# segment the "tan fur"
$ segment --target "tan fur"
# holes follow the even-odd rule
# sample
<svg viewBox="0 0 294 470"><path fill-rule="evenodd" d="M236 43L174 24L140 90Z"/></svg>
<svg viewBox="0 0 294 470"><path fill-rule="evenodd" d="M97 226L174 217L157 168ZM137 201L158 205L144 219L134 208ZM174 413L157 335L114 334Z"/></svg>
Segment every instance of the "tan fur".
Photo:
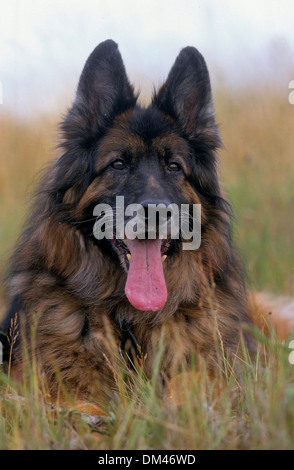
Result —
<svg viewBox="0 0 294 470"><path fill-rule="evenodd" d="M262 292L260 293L251 293L249 299L252 318L257 327L266 333L268 333L270 328L272 327L280 341L286 341L289 337L290 332L294 329L294 299L286 296L275 296L272 294Z"/></svg>

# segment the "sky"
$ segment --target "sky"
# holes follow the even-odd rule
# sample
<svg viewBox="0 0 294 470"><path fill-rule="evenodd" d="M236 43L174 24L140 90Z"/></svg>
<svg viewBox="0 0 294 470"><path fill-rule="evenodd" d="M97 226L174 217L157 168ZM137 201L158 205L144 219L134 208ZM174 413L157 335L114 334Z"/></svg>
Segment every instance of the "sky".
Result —
<svg viewBox="0 0 294 470"><path fill-rule="evenodd" d="M118 44L130 79L144 96L152 93L153 87L163 83L180 49L188 45L196 46L206 59L214 86L222 76L235 87L249 80L268 81L281 79L287 84L294 79L294 0L92 0L0 0L0 104L2 100L0 112L11 111L17 114L24 114L51 108L57 110L72 101L80 73L88 56L98 43L108 38L114 39Z"/></svg>

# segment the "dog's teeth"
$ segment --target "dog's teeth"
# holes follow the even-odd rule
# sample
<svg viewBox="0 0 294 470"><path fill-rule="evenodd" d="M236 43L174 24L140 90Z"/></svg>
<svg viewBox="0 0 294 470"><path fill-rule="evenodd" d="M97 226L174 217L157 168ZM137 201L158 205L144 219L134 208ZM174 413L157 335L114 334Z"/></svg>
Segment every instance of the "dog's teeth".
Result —
<svg viewBox="0 0 294 470"><path fill-rule="evenodd" d="M166 260L167 256L168 255L164 255L161 257L162 263Z"/></svg>
<svg viewBox="0 0 294 470"><path fill-rule="evenodd" d="M131 261L131 254L128 253L126 256L129 262Z"/></svg>

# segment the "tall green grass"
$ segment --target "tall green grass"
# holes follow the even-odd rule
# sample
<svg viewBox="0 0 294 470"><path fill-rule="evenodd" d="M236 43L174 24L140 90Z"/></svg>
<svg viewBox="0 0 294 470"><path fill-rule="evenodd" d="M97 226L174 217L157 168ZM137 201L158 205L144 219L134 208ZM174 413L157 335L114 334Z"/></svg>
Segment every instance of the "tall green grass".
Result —
<svg viewBox="0 0 294 470"><path fill-rule="evenodd" d="M237 93L224 92L216 94L217 114L225 146L221 154L221 171L226 189L234 210L236 243L239 247L249 274L250 286L257 289L264 289L278 293L282 292L292 294L294 290L294 255L293 244L294 222L293 212L294 198L294 161L293 157L294 139L294 106L289 104L287 92L281 94L273 87L266 86L261 89L251 89Z"/></svg>
<svg viewBox="0 0 294 470"><path fill-rule="evenodd" d="M164 395L158 393L159 370L156 366L152 379L148 381L139 365L134 371L127 369L126 364L118 357L115 371L118 393L114 394L106 410L108 414L93 422L93 417L59 405L52 406L46 399L46 388L33 365L26 372L26 379L23 385L15 382L4 373L0 373L0 449L82 449L125 450L258 449L294 449L294 368L288 361L288 348L280 344L273 335L268 340L259 333L260 348L254 362L245 356L242 366L238 371L227 364L222 364L230 373L209 380L204 362L199 364L196 371L182 373ZM269 353L265 363L263 354L265 343ZM158 350L158 360L164 352L163 347Z"/></svg>

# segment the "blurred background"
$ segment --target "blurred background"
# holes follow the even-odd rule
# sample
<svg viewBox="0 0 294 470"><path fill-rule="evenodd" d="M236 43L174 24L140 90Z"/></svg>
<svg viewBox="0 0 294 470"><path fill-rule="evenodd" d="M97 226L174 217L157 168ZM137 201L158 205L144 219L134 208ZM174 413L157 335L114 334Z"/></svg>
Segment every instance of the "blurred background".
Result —
<svg viewBox="0 0 294 470"><path fill-rule="evenodd" d="M220 173L222 181L235 212L235 238L248 272L248 287L284 294L294 294L294 251L293 247L294 227L294 107L291 103L289 83L294 80L294 6L291 0L162 0L11 0L7 3L2 0L0 18L0 270L2 277L10 253L15 243L29 206L30 195L36 185L38 171L57 155L54 148L58 141L57 124L73 99L80 73L87 57L99 42L111 37L118 43L130 80L140 92L140 102L147 103L154 88L164 81L180 49L188 45L196 46L205 57L210 71L217 117L225 146L220 155Z"/></svg>

